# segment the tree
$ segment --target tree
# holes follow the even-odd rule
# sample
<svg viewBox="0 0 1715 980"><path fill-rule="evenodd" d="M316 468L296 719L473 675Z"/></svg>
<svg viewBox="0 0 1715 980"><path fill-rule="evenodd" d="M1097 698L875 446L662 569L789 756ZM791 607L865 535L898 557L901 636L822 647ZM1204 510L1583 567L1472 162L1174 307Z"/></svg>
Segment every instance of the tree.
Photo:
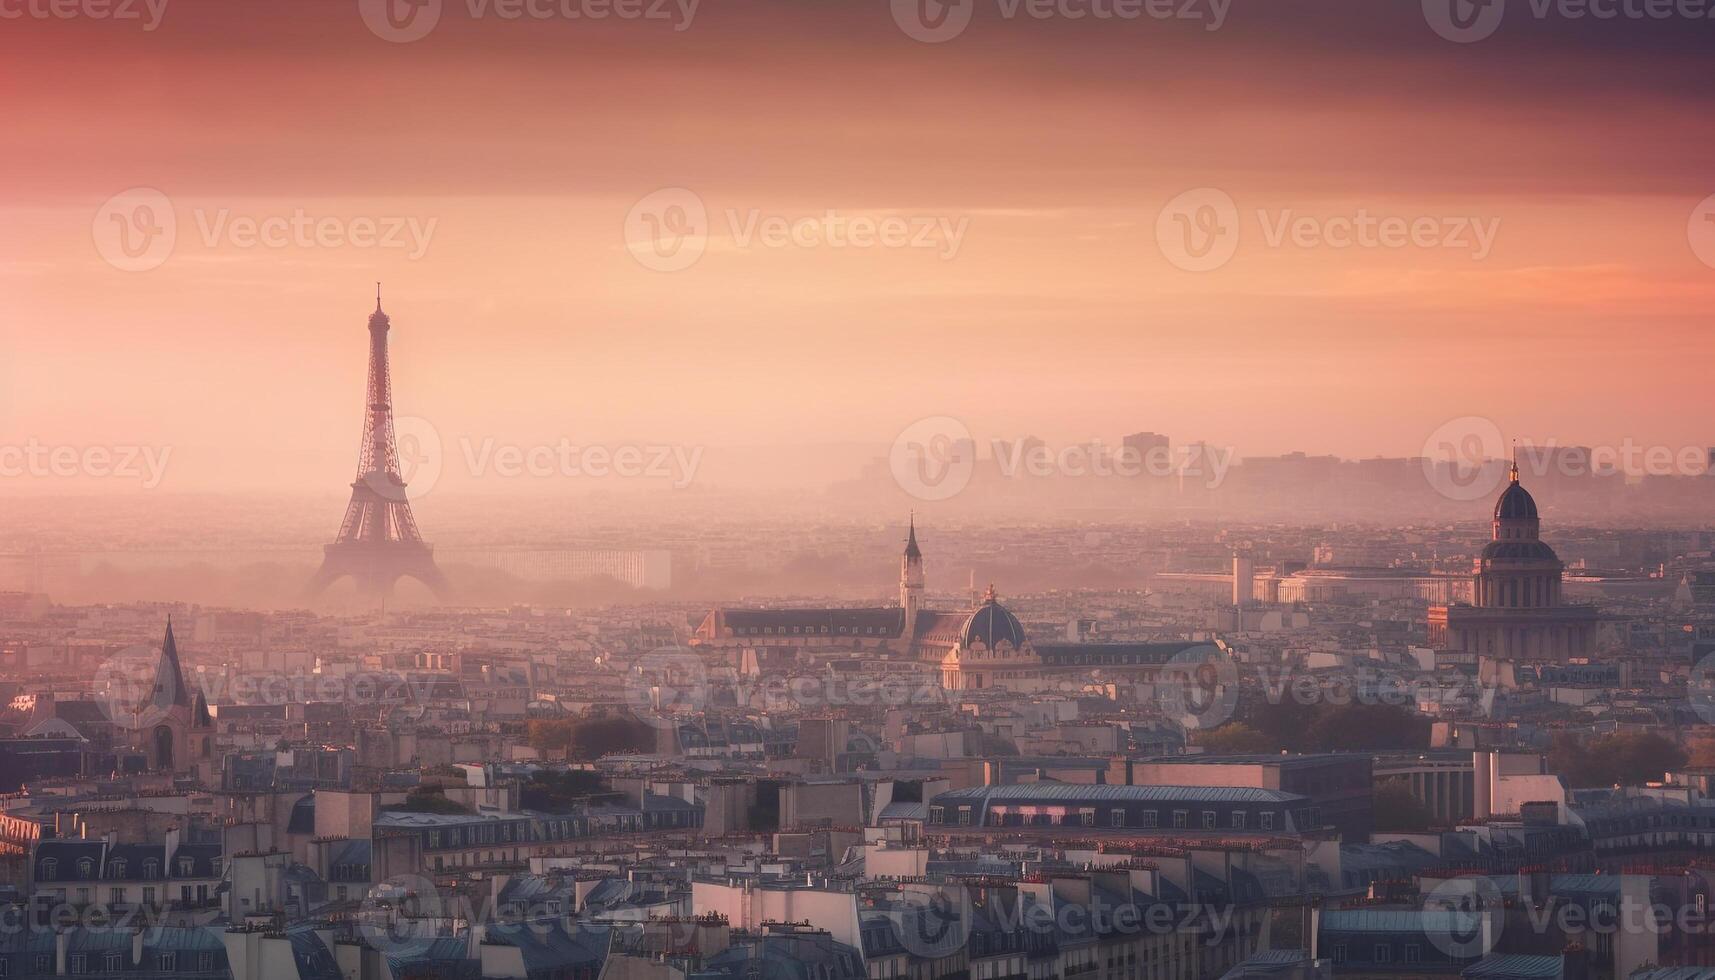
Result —
<svg viewBox="0 0 1715 980"><path fill-rule="evenodd" d="M472 812L469 808L446 798L443 789L438 786L420 786L409 791L405 802L388 808L394 810L415 813L440 814L468 814Z"/></svg>
<svg viewBox="0 0 1715 980"><path fill-rule="evenodd" d="M602 717L592 719L534 720L529 723L529 744L546 755L565 751L570 759L584 761L593 760L608 754L623 752L653 752L656 747L656 730L648 724L633 718L619 717Z"/></svg>
<svg viewBox="0 0 1715 980"><path fill-rule="evenodd" d="M1211 753L1234 753L1241 754L1269 752L1279 749L1265 734L1243 722L1233 721L1216 728L1194 733L1193 743Z"/></svg>
<svg viewBox="0 0 1715 980"><path fill-rule="evenodd" d="M608 792L609 788L598 773L579 770L560 772L537 772L521 789L520 801L523 808L551 813L565 813L577 802L590 796Z"/></svg>
<svg viewBox="0 0 1715 980"><path fill-rule="evenodd" d="M1376 786L1374 793L1374 821L1376 830L1384 832L1414 832L1427 830L1433 824L1433 816L1426 806L1412 793L1409 782L1402 778L1385 780Z"/></svg>
<svg viewBox="0 0 1715 980"><path fill-rule="evenodd" d="M1585 739L1571 733L1563 733L1554 737L1549 754L1549 764L1552 771L1562 775L1573 788L1639 784L1661 779L1667 771L1684 767L1688 755L1674 742L1656 733L1622 733Z"/></svg>
<svg viewBox="0 0 1715 980"><path fill-rule="evenodd" d="M1304 738L1316 716L1313 705L1301 703L1287 692L1286 696L1273 700L1251 700L1241 713L1239 720L1263 736L1270 750L1302 751Z"/></svg>
<svg viewBox="0 0 1715 980"><path fill-rule="evenodd" d="M1351 702L1346 704L1321 706L1306 738L1308 751L1373 750L1401 750L1428 748L1432 724L1429 719L1406 707L1392 704Z"/></svg>
<svg viewBox="0 0 1715 980"><path fill-rule="evenodd" d="M574 734L575 722L568 720L531 720L528 724L528 743L534 748L545 755L560 752L570 747Z"/></svg>
<svg viewBox="0 0 1715 980"><path fill-rule="evenodd" d="M1260 734L1258 751L1316 752L1418 749L1428 748L1432 722L1407 706L1383 703L1349 702L1336 705L1323 700L1304 704L1288 690L1279 699L1254 701L1241 714L1240 723Z"/></svg>

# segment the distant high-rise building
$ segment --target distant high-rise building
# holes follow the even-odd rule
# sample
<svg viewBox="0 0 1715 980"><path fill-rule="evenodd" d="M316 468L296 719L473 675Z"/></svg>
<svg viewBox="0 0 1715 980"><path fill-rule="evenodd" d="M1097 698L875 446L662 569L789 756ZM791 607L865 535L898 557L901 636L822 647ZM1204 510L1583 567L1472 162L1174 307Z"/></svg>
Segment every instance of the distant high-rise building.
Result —
<svg viewBox="0 0 1715 980"><path fill-rule="evenodd" d="M1234 556L1233 563L1232 603L1236 607L1244 607L1252 604L1255 578L1252 560L1248 557Z"/></svg>
<svg viewBox="0 0 1715 980"><path fill-rule="evenodd" d="M1165 471L1171 460L1169 455L1171 448L1170 439L1165 435L1147 431L1127 435L1122 440L1122 451L1128 464L1138 468L1143 472L1154 472L1148 468L1152 463L1161 467L1161 472Z"/></svg>

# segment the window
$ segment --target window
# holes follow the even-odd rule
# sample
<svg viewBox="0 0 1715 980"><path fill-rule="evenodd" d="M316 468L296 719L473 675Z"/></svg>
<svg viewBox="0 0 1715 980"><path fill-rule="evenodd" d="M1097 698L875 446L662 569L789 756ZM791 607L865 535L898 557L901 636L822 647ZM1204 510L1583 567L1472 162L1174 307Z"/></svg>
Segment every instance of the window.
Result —
<svg viewBox="0 0 1715 980"><path fill-rule="evenodd" d="M87 965L87 954L73 954L69 959L70 972L74 974L83 974L88 972Z"/></svg>
<svg viewBox="0 0 1715 980"><path fill-rule="evenodd" d="M1145 810L1140 814L1142 827L1152 829L1157 827L1158 813L1154 810Z"/></svg>
<svg viewBox="0 0 1715 980"><path fill-rule="evenodd" d="M122 887L112 887L110 890L110 902L115 905L120 905L124 903L125 899L125 889Z"/></svg>
<svg viewBox="0 0 1715 980"><path fill-rule="evenodd" d="M1114 808L1110 810L1110 826L1118 828L1122 828L1126 826L1125 816L1125 812L1123 808Z"/></svg>
<svg viewBox="0 0 1715 980"><path fill-rule="evenodd" d="M109 877L116 879L121 879L125 878L127 867L127 862L123 859L115 859L110 862L110 872Z"/></svg>
<svg viewBox="0 0 1715 980"><path fill-rule="evenodd" d="M107 953L104 957L104 968L110 972L116 972L121 968L122 962L121 954L115 953Z"/></svg>
<svg viewBox="0 0 1715 980"><path fill-rule="evenodd" d="M57 859L53 858L45 858L40 865L40 876L42 880L54 880L57 876Z"/></svg>
<svg viewBox="0 0 1715 980"><path fill-rule="evenodd" d="M209 952L204 952L199 955L199 968L200 972L211 972L215 969L214 962L214 954Z"/></svg>
<svg viewBox="0 0 1715 980"><path fill-rule="evenodd" d="M971 808L968 806L963 806L959 808L959 824L967 826L971 824Z"/></svg>
<svg viewBox="0 0 1715 980"><path fill-rule="evenodd" d="M1336 943L1333 948L1333 960L1335 964L1343 964L1347 961L1348 955L1348 948L1346 943Z"/></svg>
<svg viewBox="0 0 1715 980"><path fill-rule="evenodd" d="M1404 962L1410 964L1420 963L1421 958L1421 948L1419 944L1407 944L1404 948Z"/></svg>
<svg viewBox="0 0 1715 980"><path fill-rule="evenodd" d="M159 862L152 858L144 861L143 866L143 875L144 879L156 879L159 875Z"/></svg>
<svg viewBox="0 0 1715 980"><path fill-rule="evenodd" d="M1175 810L1173 813L1173 827L1177 829L1182 829L1186 827L1188 822L1188 811L1184 810Z"/></svg>
<svg viewBox="0 0 1715 980"><path fill-rule="evenodd" d="M193 873L194 865L193 859L188 857L180 857L178 861L178 868L180 876L187 877Z"/></svg>
<svg viewBox="0 0 1715 980"><path fill-rule="evenodd" d="M1384 944L1376 944L1374 948L1374 957L1373 962L1380 964L1392 963L1392 950L1391 946Z"/></svg>
<svg viewBox="0 0 1715 980"><path fill-rule="evenodd" d="M1246 822L1246 815L1244 811L1240 810L1235 810L1231 812L1231 825L1233 829L1241 830L1245 828Z"/></svg>
<svg viewBox="0 0 1715 980"><path fill-rule="evenodd" d="M78 860L78 869L79 877L87 879L93 875L94 871L94 864L92 859L86 857Z"/></svg>
<svg viewBox="0 0 1715 980"><path fill-rule="evenodd" d="M1275 814L1272 812L1262 812L1259 817L1259 824L1261 829L1266 831L1274 829L1274 818Z"/></svg>
<svg viewBox="0 0 1715 980"><path fill-rule="evenodd" d="M1217 815L1216 811L1203 811L1202 816L1202 825L1204 830L1214 830L1217 826Z"/></svg>
<svg viewBox="0 0 1715 980"><path fill-rule="evenodd" d="M157 968L161 971L168 972L177 970L176 953L172 952L162 952L157 955Z"/></svg>
<svg viewBox="0 0 1715 980"><path fill-rule="evenodd" d="M143 903L148 906L154 906L156 903L156 889L150 885L143 888Z"/></svg>

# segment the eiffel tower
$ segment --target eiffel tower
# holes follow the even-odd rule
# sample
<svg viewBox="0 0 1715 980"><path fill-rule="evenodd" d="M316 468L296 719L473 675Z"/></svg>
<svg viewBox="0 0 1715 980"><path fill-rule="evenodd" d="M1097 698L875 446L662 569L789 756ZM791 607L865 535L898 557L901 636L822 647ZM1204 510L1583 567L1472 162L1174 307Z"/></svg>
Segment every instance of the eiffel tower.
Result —
<svg viewBox="0 0 1715 980"><path fill-rule="evenodd" d="M391 319L382 311L379 282L376 308L367 321L370 338L366 407L357 476L352 485L352 496L334 542L325 546L323 564L308 586L309 595L319 594L334 582L349 575L355 580L362 597L384 602L399 578L412 577L427 586L439 598L444 600L450 588L433 560L433 547L423 541L411 511L400 465L391 402L391 387L387 342Z"/></svg>

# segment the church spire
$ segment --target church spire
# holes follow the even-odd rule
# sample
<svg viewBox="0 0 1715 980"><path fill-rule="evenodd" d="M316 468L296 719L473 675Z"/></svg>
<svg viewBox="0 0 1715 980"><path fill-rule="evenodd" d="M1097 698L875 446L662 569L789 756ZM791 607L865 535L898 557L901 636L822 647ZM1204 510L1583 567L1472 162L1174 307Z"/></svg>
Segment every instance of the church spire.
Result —
<svg viewBox="0 0 1715 980"><path fill-rule="evenodd" d="M151 702L155 707L168 708L181 705L190 706L190 698L176 648L176 644L169 614L153 686Z"/></svg>
<svg viewBox="0 0 1715 980"><path fill-rule="evenodd" d="M915 534L914 515L914 510L909 519L909 527L908 538L904 553L905 558L912 561L920 560L922 556Z"/></svg>

